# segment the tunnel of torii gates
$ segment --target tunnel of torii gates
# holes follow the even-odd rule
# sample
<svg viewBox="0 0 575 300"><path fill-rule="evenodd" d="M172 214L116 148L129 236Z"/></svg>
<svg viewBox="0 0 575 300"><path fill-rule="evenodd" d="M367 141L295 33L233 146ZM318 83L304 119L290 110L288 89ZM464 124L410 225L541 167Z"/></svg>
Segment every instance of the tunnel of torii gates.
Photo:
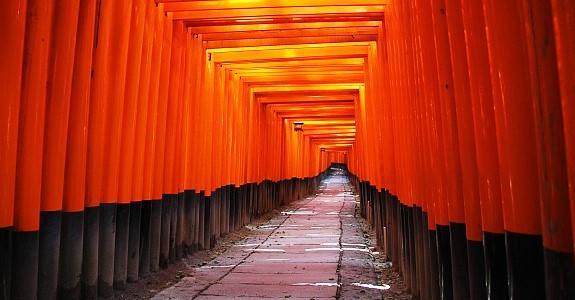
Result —
<svg viewBox="0 0 575 300"><path fill-rule="evenodd" d="M219 237L248 223L250 219L313 192L332 164L345 165L360 194L361 213L376 230L378 244L400 272L415 299L575 299L573 224L575 213L575 1L569 0L244 0L175 1L134 0L2 0L0 8L0 299L102 298L194 251L211 248Z"/></svg>

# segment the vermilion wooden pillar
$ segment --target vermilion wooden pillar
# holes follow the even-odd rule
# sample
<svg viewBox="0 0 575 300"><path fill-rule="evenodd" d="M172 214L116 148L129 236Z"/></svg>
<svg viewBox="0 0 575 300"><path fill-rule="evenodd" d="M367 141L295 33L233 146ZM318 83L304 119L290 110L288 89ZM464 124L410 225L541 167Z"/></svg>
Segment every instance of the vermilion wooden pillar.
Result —
<svg viewBox="0 0 575 300"><path fill-rule="evenodd" d="M148 1L138 0L133 2L131 15L129 22L131 30L128 43L127 66L124 94L124 103L122 119L122 130L121 134L122 140L120 151L118 193L118 215L116 227L116 242L114 268L114 287L120 289L125 287L128 269L128 253L130 230L130 222L132 215L130 201L139 200L134 198L135 194L133 185L135 177L133 174L136 154L135 149L136 126L137 116L143 113L138 107L140 103L139 90L144 32L147 11L151 11L151 5ZM142 178L140 173L138 178Z"/></svg>
<svg viewBox="0 0 575 300"><path fill-rule="evenodd" d="M453 298L469 298L469 286L465 232L465 220L461 165L459 150L459 138L457 132L456 102L448 36L448 28L446 12L447 8L444 0L434 1L432 3L432 10L439 83L440 106L442 111L443 143L443 150L445 154L445 166L448 178L446 182L449 219L450 224L449 233L453 290Z"/></svg>
<svg viewBox="0 0 575 300"><path fill-rule="evenodd" d="M164 190L164 168L166 161L164 156L166 149L166 127L169 108L168 104L172 74L171 70L172 64L172 28L173 24L170 12L164 21L164 42L162 54L162 65L160 79L161 77L160 95L158 109L156 149L154 164L154 195L151 208L150 217L150 229L151 227L150 239L149 262L145 262L145 254L142 254L140 269L140 273L143 275L147 274L147 268L151 271L157 271L159 267L162 222L161 218L162 214L162 198Z"/></svg>
<svg viewBox="0 0 575 300"><path fill-rule="evenodd" d="M56 298L57 294L60 245L66 149L69 126L69 116L73 75L77 26L79 14L79 1L72 4L54 3L53 32L59 33L53 35L51 45L49 60L49 78L46 99L46 114L44 134L44 146L42 168L42 193L40 223L40 236L38 290L39 297Z"/></svg>
<svg viewBox="0 0 575 300"><path fill-rule="evenodd" d="M530 25L526 31L526 40L529 47L531 89L533 93L532 103L534 110L538 161L540 193L539 197L544 251L546 288L547 299L570 298L575 298L575 286L568 283L575 282L575 264L573 264L573 254L571 226L571 220L569 210L569 195L566 162L565 141L560 86L553 24L554 18L550 1L525 1L522 8L527 20L523 23Z"/></svg>
<svg viewBox="0 0 575 300"><path fill-rule="evenodd" d="M461 0L446 0L446 9L453 81L453 87L455 99L456 120L461 167L463 199L465 212L465 229L467 260L469 279L469 298L474 299L482 299L486 298L484 262L484 255L481 228L481 215L478 182L475 137L467 59L466 44L462 15Z"/></svg>
<svg viewBox="0 0 575 300"><path fill-rule="evenodd" d="M575 74L571 71L575 66L575 57L571 54L575 52L575 33L572 29L575 25L575 2L562 0L551 0L554 21L555 49L557 53L557 68L559 73L560 91L560 95L562 104L563 126L567 159L566 164L568 171L571 214L572 235L574 244L573 249L575 251L575 100Z"/></svg>
<svg viewBox="0 0 575 300"><path fill-rule="evenodd" d="M494 104L500 172L506 241L509 296L515 298L545 298L544 282L543 249L539 200L540 195L539 176L543 175L537 164L536 127L531 99L535 96L530 77L530 65L529 46L524 25L528 18L524 13L521 1L498 1L486 0L484 4L484 8Z"/></svg>
<svg viewBox="0 0 575 300"><path fill-rule="evenodd" d="M0 299L10 299L11 279L12 232L14 221L14 209L17 153L20 104L21 82L22 78L26 19L27 13L27 2L5 1L0 4L0 43L5 46L0 49L0 89L4 91L3 102L4 107L0 112L0 151L0 165L4 166L0 169L0 198L4 199L0 203Z"/></svg>
<svg viewBox="0 0 575 300"><path fill-rule="evenodd" d="M39 237L42 167L46 97L47 92L46 87L49 76L49 57L52 38L53 1L30 1L27 8L26 29L24 60L20 101L21 108L19 118L18 151L16 166L16 184L14 210L14 225L12 265L12 282L11 299L37 299L38 285Z"/></svg>
<svg viewBox="0 0 575 300"><path fill-rule="evenodd" d="M96 13L96 0L82 0L80 4L74 61L67 142L65 151L66 155L63 194L63 207L60 252L60 263L58 275L58 296L64 298L81 298L84 237L84 224L86 220L84 210L86 194L86 173L88 134L88 121L90 101L91 74Z"/></svg>
<svg viewBox="0 0 575 300"><path fill-rule="evenodd" d="M100 296L109 297L113 295L114 275L117 262L121 263L123 258L120 254L125 247L127 237L124 225L129 216L129 207L118 203L119 176L120 162L120 153L122 145L122 130L127 68L127 58L129 49L130 30L133 0L114 2L112 10L112 30L110 34L110 60L112 71L109 75L110 82L107 90L108 112L105 119L106 149L104 156L104 162L106 166L103 177L103 193L100 207L99 276L99 283L98 288Z"/></svg>
<svg viewBox="0 0 575 300"><path fill-rule="evenodd" d="M508 298L507 279L507 268L505 248L499 167L499 160L497 154L497 144L490 69L482 3L480 1L462 0L461 5L465 34L468 71L470 83L474 130L479 192L481 203L481 220L485 261L485 283L488 297L495 299Z"/></svg>

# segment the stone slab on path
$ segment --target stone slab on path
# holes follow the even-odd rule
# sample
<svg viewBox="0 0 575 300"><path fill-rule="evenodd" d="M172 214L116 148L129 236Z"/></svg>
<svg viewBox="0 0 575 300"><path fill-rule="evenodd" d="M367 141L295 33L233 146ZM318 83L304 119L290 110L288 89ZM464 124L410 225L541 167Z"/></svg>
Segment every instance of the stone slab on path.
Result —
<svg viewBox="0 0 575 300"><path fill-rule="evenodd" d="M253 228L256 234L249 236L229 248L206 265L195 269L192 276L186 277L176 284L158 293L153 299L228 299L232 298L253 299L271 298L296 299L380 299L385 296L385 285L380 285L376 274L374 253L370 245L375 243L364 236L356 212L358 204L357 197L345 176L341 173L329 177L322 184L318 194L296 202L265 224Z"/></svg>

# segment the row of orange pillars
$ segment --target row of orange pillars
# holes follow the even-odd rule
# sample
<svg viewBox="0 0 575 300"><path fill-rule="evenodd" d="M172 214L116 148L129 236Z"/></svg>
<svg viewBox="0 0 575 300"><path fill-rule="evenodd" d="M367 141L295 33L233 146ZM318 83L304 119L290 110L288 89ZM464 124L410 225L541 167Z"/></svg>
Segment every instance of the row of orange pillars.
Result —
<svg viewBox="0 0 575 300"><path fill-rule="evenodd" d="M221 0L193 1L177 0L3 0L0 9L0 299L70 299L104 297L194 251L211 247L221 235L237 228L265 212L313 192L331 164L345 164L361 194L361 212L375 227L379 244L403 276L415 299L574 299L575 160L575 0Z"/></svg>

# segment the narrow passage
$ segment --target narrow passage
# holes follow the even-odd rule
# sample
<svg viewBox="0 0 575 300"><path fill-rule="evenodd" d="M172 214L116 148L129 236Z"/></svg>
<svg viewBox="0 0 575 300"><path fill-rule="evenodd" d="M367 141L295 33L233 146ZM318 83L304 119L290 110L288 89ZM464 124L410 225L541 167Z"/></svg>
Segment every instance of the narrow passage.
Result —
<svg viewBox="0 0 575 300"><path fill-rule="evenodd" d="M160 292L153 299L221 299L235 297L258 298L322 299L328 298L357 299L382 299L389 286L379 283L375 271L378 253L370 246L372 241L363 234L356 210L359 205L359 197L352 188L343 171L336 171L322 182L318 194L297 201L287 209L264 224L253 228L254 233L233 246L206 265L195 269L192 276L183 278L179 283Z"/></svg>

